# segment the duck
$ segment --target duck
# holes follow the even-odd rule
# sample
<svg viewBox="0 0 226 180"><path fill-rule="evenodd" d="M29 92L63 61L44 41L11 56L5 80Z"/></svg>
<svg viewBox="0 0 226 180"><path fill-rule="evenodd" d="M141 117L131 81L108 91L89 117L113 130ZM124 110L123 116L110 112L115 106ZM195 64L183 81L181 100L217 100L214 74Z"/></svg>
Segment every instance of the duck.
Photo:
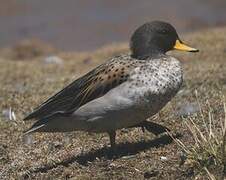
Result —
<svg viewBox="0 0 226 180"><path fill-rule="evenodd" d="M116 131L124 128L141 127L157 135L166 132L167 128L161 125L147 120L161 110L178 92L183 82L183 73L182 66L179 60L172 56L165 54L169 51L176 50L191 52L198 52L199 50L187 45L180 39L176 30L170 23L159 21L152 21L144 24L137 28L130 38L130 52L110 58L105 62L84 75L75 80L57 93L46 100L25 117L24 120L36 119L36 122L24 133L27 134L38 132L60 132L81 131L99 133L108 133L111 147L115 147Z"/></svg>

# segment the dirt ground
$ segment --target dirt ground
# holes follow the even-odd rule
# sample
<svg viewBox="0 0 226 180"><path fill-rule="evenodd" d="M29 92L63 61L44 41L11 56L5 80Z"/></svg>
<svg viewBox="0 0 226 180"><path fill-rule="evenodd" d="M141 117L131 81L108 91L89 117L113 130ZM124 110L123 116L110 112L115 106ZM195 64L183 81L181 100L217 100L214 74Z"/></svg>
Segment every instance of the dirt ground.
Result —
<svg viewBox="0 0 226 180"><path fill-rule="evenodd" d="M22 121L24 116L49 96L53 94L78 77L104 61L109 57L127 51L127 44L115 44L92 52L74 53L56 52L57 56L63 59L61 62L47 61L45 57L41 56L36 56L31 59L24 60L15 58L11 59L5 52L0 53L0 136L0 179L143 179L147 178L156 179L207 179L206 173L193 168L186 164L181 163L182 159L182 150L168 135L155 136L138 128L118 130L117 135L117 146L116 151L112 152L109 147L109 140L107 134L90 134L82 132L43 134L38 133L28 137L24 137L23 133L32 123ZM184 84L180 91L176 96L161 112L151 119L151 120L167 126L189 148L194 142L183 122L189 117L182 118L181 116L187 113L182 110L186 105L190 105L192 110L191 115L197 123L202 123L198 110L194 107L197 102L196 91L203 109L205 118L208 118L208 104L212 107L214 119L216 123L224 117L222 102L222 96L226 94L226 28L219 28L186 35L182 39L189 44L201 50L197 54L178 52L170 53L182 61L184 70ZM16 120L9 120L6 112L10 107L16 116ZM215 169L212 172L218 177L219 170Z"/></svg>

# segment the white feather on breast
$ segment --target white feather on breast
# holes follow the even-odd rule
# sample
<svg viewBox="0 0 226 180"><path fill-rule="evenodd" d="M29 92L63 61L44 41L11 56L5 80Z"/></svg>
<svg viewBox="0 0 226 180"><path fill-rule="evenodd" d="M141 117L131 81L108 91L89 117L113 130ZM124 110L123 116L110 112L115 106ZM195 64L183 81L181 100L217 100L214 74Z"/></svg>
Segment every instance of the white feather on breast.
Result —
<svg viewBox="0 0 226 180"><path fill-rule="evenodd" d="M126 84L124 85L128 87L121 88L124 89L124 95L125 96L141 105L141 104L150 108L154 106L155 107L153 110L154 112L158 109L164 105L176 94L180 87L183 81L183 74L180 62L176 59L172 57L168 57L160 60L150 60L142 66L136 68L132 73L130 78Z"/></svg>

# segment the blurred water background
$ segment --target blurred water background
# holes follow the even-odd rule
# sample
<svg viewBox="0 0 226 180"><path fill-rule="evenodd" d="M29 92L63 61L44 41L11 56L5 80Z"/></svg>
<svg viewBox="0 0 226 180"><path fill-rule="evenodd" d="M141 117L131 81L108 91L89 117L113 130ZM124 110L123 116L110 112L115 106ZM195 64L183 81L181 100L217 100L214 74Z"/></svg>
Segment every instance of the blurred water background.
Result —
<svg viewBox="0 0 226 180"><path fill-rule="evenodd" d="M110 43L128 41L129 37L136 27L147 21L156 20L163 20L171 22L177 29L179 33L190 32L200 29L226 25L226 0L149 0L141 0L137 1L133 0L50 0L0 0L0 48L13 45L22 40L32 38L37 38L51 44L59 49L80 51L93 50Z"/></svg>

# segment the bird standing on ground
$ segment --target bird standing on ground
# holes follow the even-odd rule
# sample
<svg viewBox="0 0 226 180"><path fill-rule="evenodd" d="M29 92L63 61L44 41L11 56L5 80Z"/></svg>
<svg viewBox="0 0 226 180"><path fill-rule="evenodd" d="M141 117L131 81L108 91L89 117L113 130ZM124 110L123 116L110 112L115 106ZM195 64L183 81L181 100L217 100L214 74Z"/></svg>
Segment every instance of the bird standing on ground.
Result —
<svg viewBox="0 0 226 180"><path fill-rule="evenodd" d="M39 132L52 132L83 131L94 132L98 133L103 132L107 132L110 137L110 141L112 148L115 144L116 130L124 128L135 127L144 127L153 133L158 134L165 131L163 126L145 120L160 111L171 99L178 92L183 80L183 74L180 62L173 57L166 55L166 52L174 49L191 52L197 52L198 50L185 45L180 39L174 27L166 22L156 21L146 23L138 28L131 37L130 46L131 53L117 56L112 58L76 80L59 92L50 98L38 107L24 119L27 120L33 118L38 120L33 125L26 133Z"/></svg>

